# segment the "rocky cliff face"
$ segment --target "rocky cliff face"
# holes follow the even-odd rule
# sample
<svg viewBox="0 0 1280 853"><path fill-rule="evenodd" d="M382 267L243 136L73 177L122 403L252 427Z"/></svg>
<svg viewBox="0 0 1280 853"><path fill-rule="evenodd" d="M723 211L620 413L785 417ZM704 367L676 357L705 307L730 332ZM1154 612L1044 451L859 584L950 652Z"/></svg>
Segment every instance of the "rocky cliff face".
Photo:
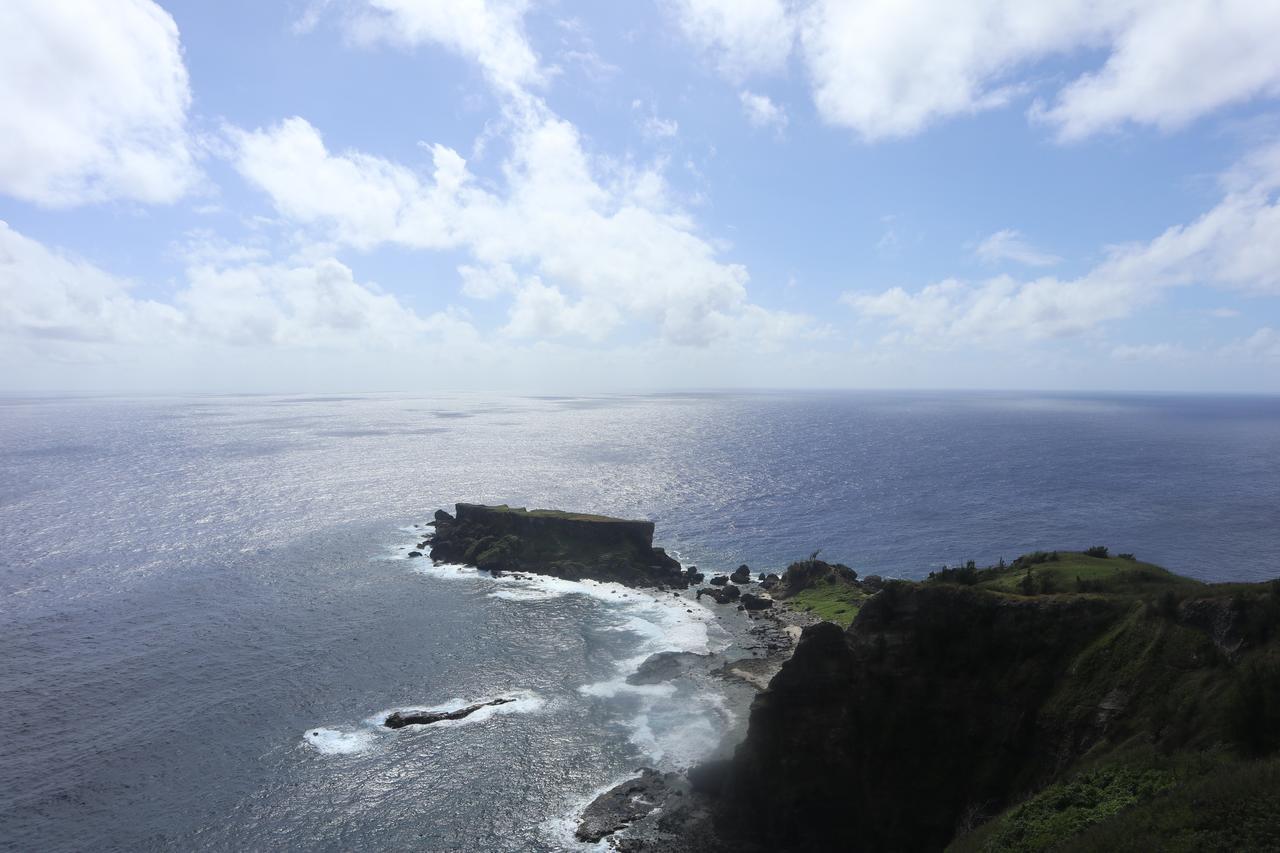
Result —
<svg viewBox="0 0 1280 853"><path fill-rule="evenodd" d="M454 517L443 511L437 512L430 554L435 561L467 564L491 571L519 571L551 575L573 580L590 579L651 587L687 587L688 579L678 562L653 545L653 522L565 512L457 503Z"/></svg>
<svg viewBox="0 0 1280 853"><path fill-rule="evenodd" d="M792 657L753 703L748 734L729 765L711 774L720 832L772 851L938 850L954 842L957 849L1035 850L1080 840L1079 849L1115 850L1140 838L1140 849L1273 849L1280 841L1280 798L1256 781L1280 775L1280 583L1206 585L1122 560L1102 565L1066 552L1040 570L1068 576L1094 568L1093 577L1074 578L1083 593L1011 594L1004 587L1048 588L1020 568L983 570L964 584L891 582L866 602L847 631L827 622L806 629Z"/></svg>
<svg viewBox="0 0 1280 853"><path fill-rule="evenodd" d="M1000 597L956 587L892 584L868 602L847 632L828 622L806 628L793 656L753 705L748 736L735 755L721 792L721 826L780 850L925 850L945 847L970 809L991 813L1056 770L1064 759L1063 744L1074 739L1062 726L1044 727L1039 712L1075 654L1119 618L1123 610L1105 600L1079 597L1063 600Z"/></svg>

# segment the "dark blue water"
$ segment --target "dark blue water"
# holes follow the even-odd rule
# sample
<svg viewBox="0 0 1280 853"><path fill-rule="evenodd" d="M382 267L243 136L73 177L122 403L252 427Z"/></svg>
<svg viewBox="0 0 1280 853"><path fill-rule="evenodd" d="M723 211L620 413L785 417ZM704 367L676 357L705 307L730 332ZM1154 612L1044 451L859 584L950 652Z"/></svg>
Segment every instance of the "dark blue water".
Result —
<svg viewBox="0 0 1280 853"><path fill-rule="evenodd" d="M1006 560L1026 550L1104 544L1206 580L1260 580L1280 573L1280 400L1268 398L1082 397L1007 395L781 394L515 399L468 397L13 399L0 401L0 847L18 850L320 849L545 850L567 847L561 816L596 789L642 764L683 766L707 751L740 717L742 697L707 684L678 685L675 693L626 689L619 678L645 654L664 648L718 649L728 640L706 610L613 591L501 582L402 559L419 523L454 501L501 501L653 518L660 542L699 566L777 568L816 549L865 573L916 577L946 562ZM509 711L441 729L380 733L375 716L394 707L445 705L499 695L520 697Z"/></svg>

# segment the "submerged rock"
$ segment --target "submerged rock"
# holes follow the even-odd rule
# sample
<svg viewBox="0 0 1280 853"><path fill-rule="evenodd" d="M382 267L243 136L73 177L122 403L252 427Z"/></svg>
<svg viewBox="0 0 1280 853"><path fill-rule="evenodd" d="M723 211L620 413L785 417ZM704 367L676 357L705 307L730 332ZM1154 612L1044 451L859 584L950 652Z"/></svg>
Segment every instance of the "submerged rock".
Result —
<svg viewBox="0 0 1280 853"><path fill-rule="evenodd" d="M709 656L690 652L667 651L653 654L642 663L637 670L626 678L626 682L631 685L652 685L672 680L687 672Z"/></svg>
<svg viewBox="0 0 1280 853"><path fill-rule="evenodd" d="M388 716L383 725L394 730L410 725L427 725L447 720L456 720L464 718L486 707L503 705L517 700L509 698L499 698L490 701L473 705L453 711L438 712L420 711L397 711Z"/></svg>
<svg viewBox="0 0 1280 853"><path fill-rule="evenodd" d="M416 550L412 550L406 555L410 558L419 558L423 556L423 552Z"/></svg>

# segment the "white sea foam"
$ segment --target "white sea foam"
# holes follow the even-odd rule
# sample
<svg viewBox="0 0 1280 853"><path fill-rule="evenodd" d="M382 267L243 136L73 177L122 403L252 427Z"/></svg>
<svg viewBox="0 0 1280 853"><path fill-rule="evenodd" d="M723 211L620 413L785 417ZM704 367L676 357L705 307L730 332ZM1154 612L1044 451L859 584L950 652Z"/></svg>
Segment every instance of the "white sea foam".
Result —
<svg viewBox="0 0 1280 853"><path fill-rule="evenodd" d="M577 798L559 815L544 821L539 825L540 835L557 850L594 851L612 851L608 836L595 843L582 842L577 839L575 833L585 809L600 796L623 782L633 778L636 774L630 773L598 787L586 795Z"/></svg>
<svg viewBox="0 0 1280 853"><path fill-rule="evenodd" d="M676 687L669 683L633 685L626 682L625 676L614 680L597 682L579 687L578 692L585 696L590 696L600 698L611 698L621 695L668 697L674 695Z"/></svg>
<svg viewBox="0 0 1280 853"><path fill-rule="evenodd" d="M371 748L377 739L377 735L374 731L360 730L346 732L328 728L316 728L308 731L304 737L306 743L321 753L327 755L345 755L363 752Z"/></svg>
<svg viewBox="0 0 1280 853"><path fill-rule="evenodd" d="M536 713L546 706L545 699L530 690L505 693L505 697L514 697L514 701L498 705L486 706L459 720L446 720L426 725L410 725L397 730L387 729L384 724L387 717L396 712L420 711L431 712L445 712L458 710L487 700L455 698L436 705L385 709L363 720L362 727L347 731L322 727L309 729L304 736L304 743L325 755L348 755L364 752L375 746L381 738L393 736L397 733L454 728L486 721L497 715Z"/></svg>
<svg viewBox="0 0 1280 853"><path fill-rule="evenodd" d="M427 558L410 560L412 571L439 580L481 583L491 598L518 603L545 601L571 595L590 597L605 606L601 613L614 622L602 630L625 633L635 638L634 653L617 661L611 677L578 687L578 693L586 699L620 704L618 711L633 743L656 764L684 767L696 762L713 748L730 715L724 710L722 697L708 691L689 695L689 685L679 686L673 683L633 685L626 681L651 655L661 652L712 653L724 649L730 642L712 610L689 598L591 580L573 581L539 575L492 574L467 566L433 563ZM429 728L470 723L500 713L513 713L518 709L506 705L483 709L463 719L436 724ZM409 548L401 545L392 558L401 559ZM454 710L443 705L439 710Z"/></svg>

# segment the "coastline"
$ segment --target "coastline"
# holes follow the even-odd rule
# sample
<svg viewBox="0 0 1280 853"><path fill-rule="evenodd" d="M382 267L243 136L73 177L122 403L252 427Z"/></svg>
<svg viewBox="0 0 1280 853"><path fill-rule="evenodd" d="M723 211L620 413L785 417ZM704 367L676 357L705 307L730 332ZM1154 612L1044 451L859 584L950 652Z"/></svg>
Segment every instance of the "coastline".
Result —
<svg viewBox="0 0 1280 853"><path fill-rule="evenodd" d="M695 566L678 565L679 578L692 581L675 589L594 578L575 564L572 579L510 565L503 568L484 568L435 559L437 537L425 534L431 523L404 529L410 538L395 547L395 558L408 562L414 571L440 579L482 578L497 585L488 595L521 602L581 593L613 605L665 608L675 619L674 629L649 638L648 653L620 661L616 679L578 688L581 694L605 699L630 691L655 705L683 684L697 693L714 692L722 708L721 726L714 744L675 763L661 748L645 750L651 757L633 773L575 800L568 813L547 819L562 844L570 839L585 849L674 849L685 843L675 836L698 838L698 849L714 849L717 843L708 802L689 780L699 768L726 764L746 735L752 704L793 653L802 629L822 620L815 615L773 600L760 582L762 573L739 569L730 582L731 569L711 580L719 586L698 588L705 575ZM690 644L681 622L701 623L709 635L720 634L718 643ZM739 599L749 595L768 602L765 609L748 609ZM664 806L634 809L638 789L640 801ZM732 596L707 595L708 590L721 592L732 587ZM495 697L471 697L468 701L482 704ZM586 829L594 816L595 830Z"/></svg>

